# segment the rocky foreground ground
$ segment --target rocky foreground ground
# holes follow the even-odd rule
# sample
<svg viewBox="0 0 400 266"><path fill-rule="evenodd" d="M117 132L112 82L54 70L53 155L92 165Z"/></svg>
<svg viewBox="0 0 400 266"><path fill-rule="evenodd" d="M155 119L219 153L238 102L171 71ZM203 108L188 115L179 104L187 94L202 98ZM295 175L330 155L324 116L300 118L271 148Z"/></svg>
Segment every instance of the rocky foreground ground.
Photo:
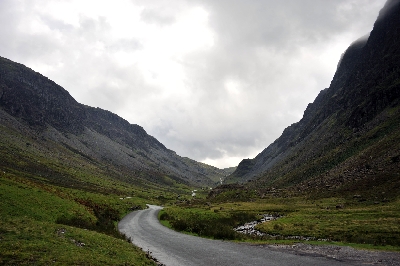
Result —
<svg viewBox="0 0 400 266"><path fill-rule="evenodd" d="M351 247L342 246L324 245L313 245L301 243L293 245L263 245L263 247L273 250L294 254L307 256L326 257L332 258L339 261L356 265L400 265L400 253L398 252L371 251L367 250L361 250L355 249Z"/></svg>

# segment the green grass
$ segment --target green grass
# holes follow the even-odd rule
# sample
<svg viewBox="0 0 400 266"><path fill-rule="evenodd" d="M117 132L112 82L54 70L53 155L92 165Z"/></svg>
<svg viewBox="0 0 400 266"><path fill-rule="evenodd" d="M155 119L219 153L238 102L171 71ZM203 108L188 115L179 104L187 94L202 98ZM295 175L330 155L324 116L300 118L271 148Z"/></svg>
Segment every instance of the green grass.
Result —
<svg viewBox="0 0 400 266"><path fill-rule="evenodd" d="M143 251L129 243L116 229L117 222L132 209L145 208L146 203L161 204L176 200L177 195L190 195L190 187L178 185L171 187L153 183L127 172L120 171L111 165L102 165L91 161L82 155L50 141L44 141L21 135L17 132L7 132L7 128L0 126L0 255L0 265L24 265L28 264L41 265L57 264L62 265L155 265ZM85 243L84 247L78 244Z"/></svg>
<svg viewBox="0 0 400 266"><path fill-rule="evenodd" d="M130 244L116 229L117 222L131 210L145 208L145 204L163 204L175 201L180 194L182 199L189 199L191 188L181 184L170 186L159 184L149 181L139 173L135 175L111 165L103 165L90 160L81 154L56 143L24 135L0 125L0 265L24 265L28 264L41 265L55 264L62 265L154 265L144 252ZM166 176L164 182L170 183L174 181ZM79 246L82 241L85 245Z"/></svg>
<svg viewBox="0 0 400 266"><path fill-rule="evenodd" d="M257 227L260 231L273 235L288 236L303 236L312 237L316 239L325 239L347 243L369 244L377 246L396 246L400 248L400 214L399 201L386 204L363 204L347 205L352 202L347 202L333 198L321 200L301 206L297 205L295 211L287 213L284 217L272 222L262 224Z"/></svg>
<svg viewBox="0 0 400 266"><path fill-rule="evenodd" d="M5 265L78 265L156 265L147 259L144 253L123 239L119 239L96 232L63 225L58 225L51 222L39 221L26 217L16 217L3 220L0 223L1 236L0 247L1 253L0 260L0 264Z"/></svg>
<svg viewBox="0 0 400 266"><path fill-rule="evenodd" d="M315 200L300 197L296 198L271 198L249 202L241 202L209 203L199 202L189 205L173 206L165 208L160 216L160 220L167 220L171 227L179 231L184 231L208 237L228 239L251 242L276 243L282 243L305 242L301 240L292 239L293 236L311 237L312 241L305 241L314 244L328 244L349 245L354 247L363 248L400 251L400 200L378 204L367 202L360 202L356 199L330 198ZM238 225L258 219L261 215L266 213L279 215L283 216L276 220L258 225L257 229L268 235L261 237L246 237L242 235L233 233L233 228ZM221 232L206 229L211 227L221 229Z"/></svg>
<svg viewBox="0 0 400 266"><path fill-rule="evenodd" d="M205 237L220 239L227 239L232 240L240 238L241 236L232 230L232 228L251 219L256 219L255 215L249 212L231 212L229 213L225 212L220 214L218 211L209 210L202 208L190 208L168 207L160 212L159 218L164 225L182 232Z"/></svg>
<svg viewBox="0 0 400 266"><path fill-rule="evenodd" d="M136 202L126 202L133 199L120 200L116 195L107 197L103 195L75 190L70 190L49 185L45 185L22 179L25 183L18 177L3 174L0 179L0 265L24 265L28 264L41 265L55 264L60 265L155 265L146 256L146 254L126 241L116 230L115 223L126 211L128 206L133 203L141 204ZM87 202L90 202L93 206L82 204L83 194ZM107 217L111 213L116 217ZM94 206L98 206L97 212Z"/></svg>

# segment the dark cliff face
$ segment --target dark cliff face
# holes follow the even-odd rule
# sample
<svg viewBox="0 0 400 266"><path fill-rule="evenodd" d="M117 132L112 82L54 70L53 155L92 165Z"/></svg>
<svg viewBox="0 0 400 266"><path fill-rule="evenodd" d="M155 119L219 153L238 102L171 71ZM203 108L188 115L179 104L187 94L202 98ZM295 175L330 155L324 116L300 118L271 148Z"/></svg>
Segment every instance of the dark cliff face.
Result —
<svg viewBox="0 0 400 266"><path fill-rule="evenodd" d="M15 117L21 118L31 126L37 128L45 128L46 124L50 125L59 130L65 132L78 134L83 131L83 121L85 118L85 111L80 104L73 99L68 92L47 78L20 64L17 64L5 58L0 58L0 107Z"/></svg>
<svg viewBox="0 0 400 266"><path fill-rule="evenodd" d="M62 145L82 156L101 165L110 165L119 169L123 169L125 174L136 176L146 176L152 179L156 178L163 180L167 177L178 182L189 184L204 185L213 185L226 176L226 171L206 165L187 158L180 157L174 152L168 149L155 138L147 134L145 130L138 125L132 124L120 117L108 111L83 105L79 103L64 89L52 81L38 73L22 65L0 57L0 110L6 111L0 115L8 114L24 126L28 126L24 130L24 134L32 134ZM13 129L19 130L19 125ZM11 121L9 117L4 119ZM52 151L58 153L64 151Z"/></svg>
<svg viewBox="0 0 400 266"><path fill-rule="evenodd" d="M384 141L383 133L388 138L394 138L396 130L399 126L400 72L400 0L387 1L380 14L368 39L363 38L353 43L342 56L337 70L329 88L322 90L313 103L309 104L301 120L285 129L280 137L251 161L241 162L234 173L227 178L227 182L244 182L248 180L258 180L253 183L275 186L293 186L319 178L323 175L329 176L333 175L334 170L344 166L345 162L358 156L363 152L377 145L375 141ZM393 145L386 153L395 155L397 146Z"/></svg>
<svg viewBox="0 0 400 266"><path fill-rule="evenodd" d="M142 148L149 148L151 145L161 149L166 149L163 145L154 138L148 135L142 127L132 124L120 117L108 111L83 105L79 103L64 89L52 81L38 73L31 70L20 64L15 63L5 58L0 58L0 68L2 71L0 75L1 89L0 94L0 106L6 111L13 116L21 119L28 123L31 127L39 130L43 130L49 125L64 133L70 133L78 135L83 133L85 127L92 129L114 140L120 140L129 145L141 145Z"/></svg>
<svg viewBox="0 0 400 266"><path fill-rule="evenodd" d="M243 182L249 180L259 177L265 171L276 164L295 146L301 143L313 132L320 127L324 120L332 115L337 113L339 109L337 100L339 94L343 89L347 80L360 59L362 50L368 40L364 39L355 42L347 49L340 60L337 70L329 88L320 91L314 102L309 104L304 112L303 118L298 122L293 124L285 129L281 136L252 160L247 159L242 161L238 166L236 171L230 176L228 180Z"/></svg>
<svg viewBox="0 0 400 266"><path fill-rule="evenodd" d="M392 0L387 2L385 6L380 13L370 37L363 50L363 52L357 67L357 71L353 71L346 84L349 89L345 90L343 94L345 100L354 100L354 102L345 102L346 105L357 106L346 121L346 125L354 127L359 127L370 120L386 107L399 104L400 89L399 85L400 71L400 29L400 1L396 0Z"/></svg>

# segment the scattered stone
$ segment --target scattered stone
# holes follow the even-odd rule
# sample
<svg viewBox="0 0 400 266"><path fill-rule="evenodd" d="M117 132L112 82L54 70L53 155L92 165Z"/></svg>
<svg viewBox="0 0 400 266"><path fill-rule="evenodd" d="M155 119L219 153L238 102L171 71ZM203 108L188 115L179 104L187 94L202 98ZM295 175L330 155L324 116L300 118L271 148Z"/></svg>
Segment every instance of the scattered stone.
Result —
<svg viewBox="0 0 400 266"><path fill-rule="evenodd" d="M400 265L400 254L396 252L380 251L374 251L360 250L350 247L345 246L323 245L313 245L302 243L298 243L294 245L284 245L280 244L266 245L260 245L271 250L276 250L293 254L313 256L318 256L330 258L344 262L357 265Z"/></svg>
<svg viewBox="0 0 400 266"><path fill-rule="evenodd" d="M313 237L303 236L291 236L273 235L261 232L255 229L255 226L259 224L275 220L281 217L279 216L275 216L268 214L264 214L262 218L258 221L253 221L237 227L233 229L235 231L239 233L249 235L251 236L266 237L269 239L286 239L290 240L311 241L321 241L326 242L331 240L329 239L322 239Z"/></svg>
<svg viewBox="0 0 400 266"><path fill-rule="evenodd" d="M81 242L81 241L70 238L72 239L69 240L77 246L80 247L84 247L85 245L85 243Z"/></svg>
<svg viewBox="0 0 400 266"><path fill-rule="evenodd" d="M56 230L56 234L60 237L63 237L67 231L66 230L65 228L61 228Z"/></svg>
<svg viewBox="0 0 400 266"><path fill-rule="evenodd" d="M258 221L254 221L250 222L238 227L234 228L234 231L238 232L238 233L257 236L262 236L267 235L255 229L255 226L262 223L278 219L279 217L268 214L264 214L262 218Z"/></svg>

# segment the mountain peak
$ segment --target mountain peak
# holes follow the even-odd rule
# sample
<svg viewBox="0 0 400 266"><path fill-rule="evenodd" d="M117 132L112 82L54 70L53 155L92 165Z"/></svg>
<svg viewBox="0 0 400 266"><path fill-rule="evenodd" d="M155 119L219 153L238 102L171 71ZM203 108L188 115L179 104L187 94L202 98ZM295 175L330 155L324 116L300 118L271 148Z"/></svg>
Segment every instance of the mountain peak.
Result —
<svg viewBox="0 0 400 266"><path fill-rule="evenodd" d="M227 178L227 182L242 182L253 180L256 186L292 187L301 186L305 190L304 184L318 186L323 184L340 187L342 184L356 182L349 177L344 178L343 171L352 172L359 167L365 166L360 158L366 154L370 154L372 150L379 151L381 157L368 164L381 169L381 175L387 180L397 180L397 174L391 170L393 165L389 163L384 163L384 154L391 154L397 158L400 144L396 138L400 123L400 51L399 47L400 39L400 0L389 0L382 10L368 38L363 37L353 42L343 54L329 88L322 90L313 103L309 104L301 120L285 129L281 136L253 159L242 161L235 172ZM371 177L376 179L378 175L364 175L359 181L370 182ZM392 146L382 146L387 142L393 142ZM371 154L371 158L380 157L375 154Z"/></svg>

